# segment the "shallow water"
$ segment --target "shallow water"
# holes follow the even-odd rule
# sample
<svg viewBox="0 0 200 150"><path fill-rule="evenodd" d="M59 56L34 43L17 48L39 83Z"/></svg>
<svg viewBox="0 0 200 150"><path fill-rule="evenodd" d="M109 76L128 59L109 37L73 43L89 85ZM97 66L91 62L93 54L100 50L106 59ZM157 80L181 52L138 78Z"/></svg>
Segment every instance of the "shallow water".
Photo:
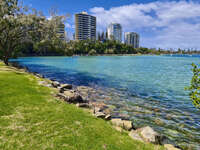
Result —
<svg viewBox="0 0 200 150"><path fill-rule="evenodd" d="M113 115L127 117L133 120L136 126L141 127L139 126L149 125L155 128L158 132L163 133L176 141L181 146L185 146L192 145L196 149L200 149L200 111L194 108L189 98L188 92L183 89L189 85L192 76L191 65L194 61L197 65L200 61L200 57L196 56L192 57L184 56L109 56L96 56L90 57L83 56L81 57L34 57L22 58L12 61L17 61L22 65L28 67L30 71L39 73L50 79L55 79L64 83L70 83L76 86L81 85L89 86L98 89L98 92L89 97L97 101L101 101L114 106Z"/></svg>

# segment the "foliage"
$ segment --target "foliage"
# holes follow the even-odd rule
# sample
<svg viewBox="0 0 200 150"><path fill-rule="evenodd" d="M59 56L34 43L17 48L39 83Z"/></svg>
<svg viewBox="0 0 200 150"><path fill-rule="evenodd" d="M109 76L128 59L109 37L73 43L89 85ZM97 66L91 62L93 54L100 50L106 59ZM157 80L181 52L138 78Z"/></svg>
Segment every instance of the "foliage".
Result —
<svg viewBox="0 0 200 150"><path fill-rule="evenodd" d="M3 0L5 1L0 1L0 43L1 59L3 59L6 65L7 63L8 65L8 59L12 56L14 52L13 50L21 41L25 35L27 29L25 21L26 22L28 22L28 18L24 16L21 12L20 7L16 6L18 5L18 1L16 0Z"/></svg>
<svg viewBox="0 0 200 150"><path fill-rule="evenodd" d="M189 87L185 89L190 91L190 93L189 94L194 106L199 109L200 109L200 69L197 65L193 64L192 63L193 69L192 68L193 76L192 78L190 87Z"/></svg>
<svg viewBox="0 0 200 150"><path fill-rule="evenodd" d="M41 12L37 12L34 8L32 11L22 6L18 6L18 0L4 0L0 2L0 57L4 62L4 63L8 65L8 59L22 54L28 51L24 51L25 47L29 47L30 46L35 49L32 49L31 54L35 51L35 55L49 55L50 53L63 55L62 50L64 47L61 41L57 32L59 24L62 24L66 17L64 16L58 16L54 13L52 13L51 19L47 19L47 18L43 16ZM31 45L32 42L32 47Z"/></svg>
<svg viewBox="0 0 200 150"><path fill-rule="evenodd" d="M84 150L124 150L159 150L164 149L163 147L151 144L147 144L132 140L126 133L121 133L117 131L107 122L101 119L96 118L86 111L80 109L73 105L67 104L64 102L56 100L52 96L55 91L37 84L37 79L31 75L20 73L2 65L0 62L0 86L3 88L0 88L0 131L1 135L0 142L0 150L27 150L31 149L38 150L46 149L61 150L75 150L79 149Z"/></svg>
<svg viewBox="0 0 200 150"><path fill-rule="evenodd" d="M66 51L70 48L72 51L73 49L73 54L80 55L85 55L89 54L90 56L90 51L94 50L93 51L93 52L96 51L95 55L96 54L135 54L138 52L132 46L121 43L120 43L116 41L107 40L103 42L101 41L93 41L87 40L83 41L84 40L80 41L72 41L68 43L67 44Z"/></svg>
<svg viewBox="0 0 200 150"><path fill-rule="evenodd" d="M96 55L96 53L97 55L96 50L92 49L93 50L90 50L88 54L91 55Z"/></svg>

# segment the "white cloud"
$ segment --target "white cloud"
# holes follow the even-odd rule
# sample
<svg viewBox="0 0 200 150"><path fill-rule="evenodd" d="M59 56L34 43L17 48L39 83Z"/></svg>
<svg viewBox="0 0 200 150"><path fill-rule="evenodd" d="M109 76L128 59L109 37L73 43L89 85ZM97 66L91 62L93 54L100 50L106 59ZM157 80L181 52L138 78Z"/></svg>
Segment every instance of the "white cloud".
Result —
<svg viewBox="0 0 200 150"><path fill-rule="evenodd" d="M123 27L123 31L135 31L141 33L141 42L142 46L152 47L171 48L179 48L177 47L186 48L200 48L200 43L199 45L200 37L200 3L191 1L188 2L184 1L169 1L161 2L157 1L157 2L148 3L144 4L136 4L126 5L118 7L114 7L107 10L101 7L95 7L90 10L91 14L97 16L97 27L101 30L105 30L109 23L114 22L121 23Z"/></svg>
<svg viewBox="0 0 200 150"><path fill-rule="evenodd" d="M68 23L65 23L65 28L72 28L72 25Z"/></svg>

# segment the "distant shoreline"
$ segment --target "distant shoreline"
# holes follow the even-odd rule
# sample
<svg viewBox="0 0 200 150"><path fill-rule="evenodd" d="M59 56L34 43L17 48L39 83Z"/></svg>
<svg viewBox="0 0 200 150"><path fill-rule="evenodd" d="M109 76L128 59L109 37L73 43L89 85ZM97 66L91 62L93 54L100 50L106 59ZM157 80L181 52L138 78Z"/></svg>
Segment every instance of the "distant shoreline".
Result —
<svg viewBox="0 0 200 150"><path fill-rule="evenodd" d="M200 55L200 54L196 53L190 54L178 54L174 53L176 54L104 54L88 55L83 54L81 55L74 55L70 56L64 55L48 55L44 56L40 55L42 56L36 55L38 56L34 55L24 56L20 56L17 58L30 57L72 57L87 56L92 56L90 57L95 56L93 57L98 56L158 56L173 55L171 56L176 55L181 55L179 56L184 55ZM18 59L16 58L10 58L13 59Z"/></svg>

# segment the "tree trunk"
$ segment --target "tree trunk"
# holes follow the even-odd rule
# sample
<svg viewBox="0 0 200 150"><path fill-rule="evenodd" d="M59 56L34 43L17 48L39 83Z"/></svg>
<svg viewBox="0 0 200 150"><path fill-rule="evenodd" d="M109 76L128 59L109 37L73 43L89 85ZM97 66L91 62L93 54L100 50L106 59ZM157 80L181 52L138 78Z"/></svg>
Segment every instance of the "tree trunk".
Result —
<svg viewBox="0 0 200 150"><path fill-rule="evenodd" d="M5 65L9 66L8 65L8 57L4 57L3 62L4 60Z"/></svg>

